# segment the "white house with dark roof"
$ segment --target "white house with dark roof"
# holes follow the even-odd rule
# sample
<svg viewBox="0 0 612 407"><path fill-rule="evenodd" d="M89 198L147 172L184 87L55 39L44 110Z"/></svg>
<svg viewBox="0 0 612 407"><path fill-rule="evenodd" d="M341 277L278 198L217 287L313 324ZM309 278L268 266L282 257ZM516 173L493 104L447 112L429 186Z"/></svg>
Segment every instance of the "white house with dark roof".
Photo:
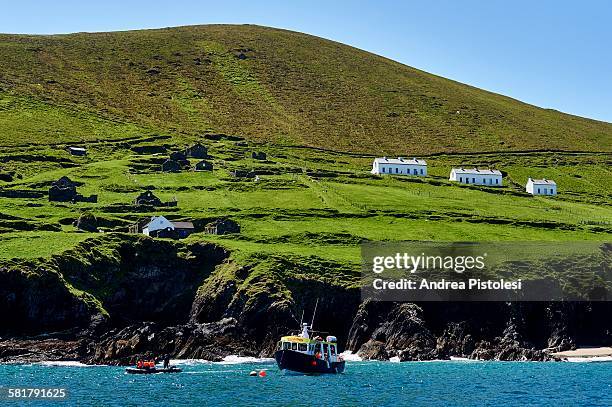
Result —
<svg viewBox="0 0 612 407"><path fill-rule="evenodd" d="M163 216L153 216L149 222L142 228L142 233L148 236L155 237L170 237L183 238L194 232L194 226L192 222L174 222L170 221Z"/></svg>
<svg viewBox="0 0 612 407"><path fill-rule="evenodd" d="M549 195L549 196L557 194L557 186L555 181L546 179L536 179L528 178L525 191L533 195Z"/></svg>
<svg viewBox="0 0 612 407"><path fill-rule="evenodd" d="M400 157L396 158L391 158L384 157L380 158L374 158L373 167L371 171L372 174L381 175L387 174L400 175L423 176L427 176L427 164L425 160L414 158L409 159Z"/></svg>
<svg viewBox="0 0 612 407"><path fill-rule="evenodd" d="M497 170L472 168L473 169L459 168L452 168L450 175L449 180L465 184L483 185L490 186L495 186L497 187L502 186L503 178L501 171Z"/></svg>

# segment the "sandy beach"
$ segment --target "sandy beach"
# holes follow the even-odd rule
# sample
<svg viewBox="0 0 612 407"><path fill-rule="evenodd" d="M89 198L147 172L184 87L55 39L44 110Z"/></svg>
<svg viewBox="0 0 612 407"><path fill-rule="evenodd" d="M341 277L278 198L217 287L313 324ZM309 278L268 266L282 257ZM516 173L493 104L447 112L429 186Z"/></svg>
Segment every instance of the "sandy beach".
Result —
<svg viewBox="0 0 612 407"><path fill-rule="evenodd" d="M557 352L552 355L563 358L580 358L599 357L612 356L612 347L598 347L594 348L580 348L575 350L569 351Z"/></svg>

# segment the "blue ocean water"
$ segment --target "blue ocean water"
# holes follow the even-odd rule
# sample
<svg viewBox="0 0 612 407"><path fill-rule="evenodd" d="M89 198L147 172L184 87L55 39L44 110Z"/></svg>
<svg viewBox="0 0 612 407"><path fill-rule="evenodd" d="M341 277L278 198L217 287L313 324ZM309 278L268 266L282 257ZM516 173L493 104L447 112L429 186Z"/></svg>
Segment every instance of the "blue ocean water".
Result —
<svg viewBox="0 0 612 407"><path fill-rule="evenodd" d="M417 406L423 405L446 406L502 405L563 406L612 406L612 363L471 362L465 361L403 362L347 362L346 374L319 376L289 376L281 374L272 361L266 361L247 363L210 363L194 361L181 362L182 374L127 375L121 367L94 366L90 367L46 365L0 365L0 387L62 387L67 389L68 399L53 405L169 406L173 405L290 406ZM267 377L249 377L249 371L263 369L267 371ZM28 405L49 405L47 401L39 401ZM3 399L0 404L22 405Z"/></svg>

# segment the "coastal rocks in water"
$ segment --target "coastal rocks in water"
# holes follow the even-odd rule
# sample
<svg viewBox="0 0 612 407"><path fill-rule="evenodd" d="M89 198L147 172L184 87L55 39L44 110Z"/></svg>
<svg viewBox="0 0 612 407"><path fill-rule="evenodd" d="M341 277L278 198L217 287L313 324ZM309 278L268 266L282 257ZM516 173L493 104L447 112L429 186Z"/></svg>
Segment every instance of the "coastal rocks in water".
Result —
<svg viewBox="0 0 612 407"><path fill-rule="evenodd" d="M360 347L358 352L359 356L363 359L370 360L380 360L385 361L390 359L390 357L386 350L386 346L384 342L378 341L371 339L365 343Z"/></svg>
<svg viewBox="0 0 612 407"><path fill-rule="evenodd" d="M393 303L366 301L360 307L354 320L353 325L349 334L348 349L355 351L363 358L383 359L386 355L390 357L398 356L401 361L414 360L431 360L437 358L435 338L426 326L422 318L422 309L415 304L409 303ZM367 341L363 342L368 337Z"/></svg>
<svg viewBox="0 0 612 407"><path fill-rule="evenodd" d="M162 354L170 354L173 358L184 359L201 359L213 361L219 361L228 355L239 354L250 356L255 355L254 346L242 333L237 321L231 318L226 318L216 322L201 324L188 324L176 326L166 327L153 323L144 323L110 331L98 340L92 341L89 345L85 359L87 363L98 363L128 365L134 364L138 358L148 359L158 357Z"/></svg>
<svg viewBox="0 0 612 407"><path fill-rule="evenodd" d="M0 363L15 363L24 364L49 361L80 360L86 349L86 342L81 339L71 340L56 338L35 337L33 338L0 339Z"/></svg>
<svg viewBox="0 0 612 407"><path fill-rule="evenodd" d="M460 323L451 322L437 339L436 349L440 358L448 358L451 356L466 356L472 354L475 348L475 344L473 336L467 332L468 328L466 322L458 322Z"/></svg>
<svg viewBox="0 0 612 407"><path fill-rule="evenodd" d="M447 303L443 304L427 303L419 304L366 301L361 304L354 318L347 343L347 349L358 353L363 359L381 359L397 357L402 361L415 360L447 359L454 356L486 360L520 361L527 360L556 360L551 354L551 348L546 349L546 344L565 347L575 344L560 321L569 320L571 314L557 309L564 317L557 316L558 321L551 320L550 311L559 305L538 303L491 303L485 311L479 304L465 303Z"/></svg>

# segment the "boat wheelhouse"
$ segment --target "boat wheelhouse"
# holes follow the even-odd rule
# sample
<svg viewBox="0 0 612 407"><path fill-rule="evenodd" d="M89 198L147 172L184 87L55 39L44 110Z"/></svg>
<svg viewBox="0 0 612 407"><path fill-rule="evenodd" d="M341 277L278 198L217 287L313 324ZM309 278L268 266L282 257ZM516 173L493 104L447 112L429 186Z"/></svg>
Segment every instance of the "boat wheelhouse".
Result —
<svg viewBox="0 0 612 407"><path fill-rule="evenodd" d="M345 366L345 362L338 353L337 340L335 336L328 336L324 339L319 336L311 337L311 328L305 323L303 323L301 333L282 337L278 344L275 356L277 364L282 371L288 371L306 374L339 373L343 373Z"/></svg>

